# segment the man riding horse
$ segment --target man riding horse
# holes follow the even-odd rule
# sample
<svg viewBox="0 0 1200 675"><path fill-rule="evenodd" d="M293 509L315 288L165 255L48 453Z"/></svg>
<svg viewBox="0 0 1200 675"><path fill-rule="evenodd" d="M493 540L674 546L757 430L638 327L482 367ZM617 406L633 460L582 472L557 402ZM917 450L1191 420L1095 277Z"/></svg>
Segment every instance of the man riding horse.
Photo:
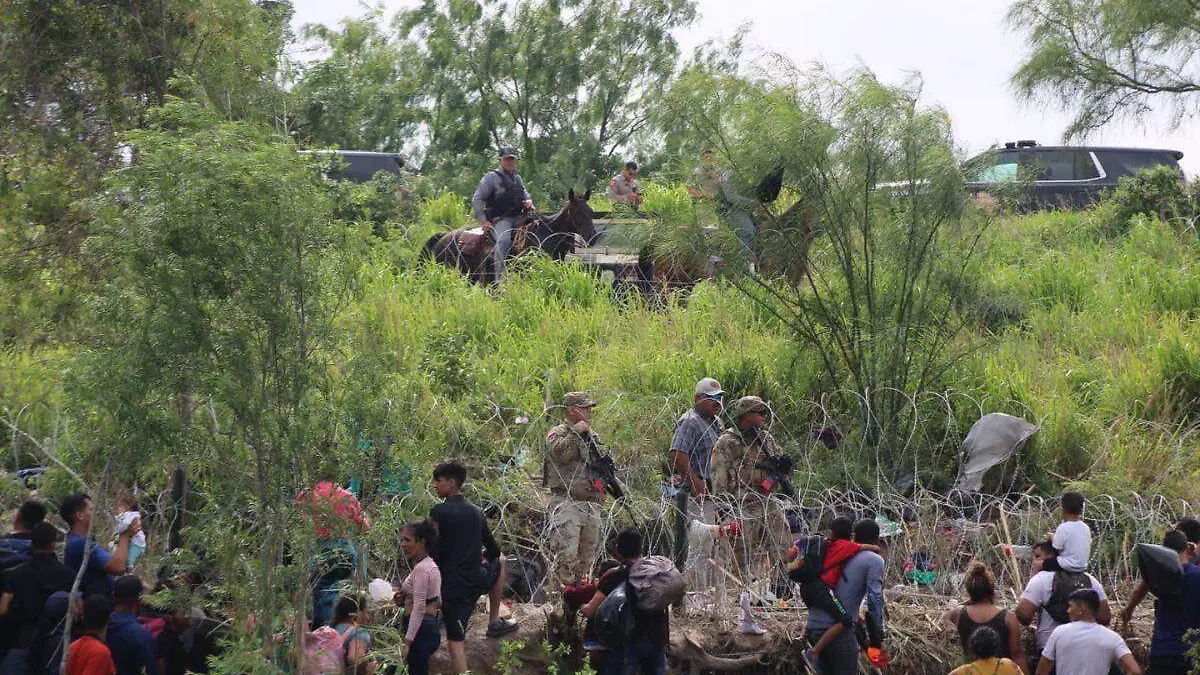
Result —
<svg viewBox="0 0 1200 675"><path fill-rule="evenodd" d="M506 259L512 246L514 228L519 217L535 207L521 177L516 170L518 154L516 148L506 145L500 149L500 166L482 177L472 197L473 215L485 232L493 235L495 243L493 251L495 281L500 284L506 269Z"/></svg>

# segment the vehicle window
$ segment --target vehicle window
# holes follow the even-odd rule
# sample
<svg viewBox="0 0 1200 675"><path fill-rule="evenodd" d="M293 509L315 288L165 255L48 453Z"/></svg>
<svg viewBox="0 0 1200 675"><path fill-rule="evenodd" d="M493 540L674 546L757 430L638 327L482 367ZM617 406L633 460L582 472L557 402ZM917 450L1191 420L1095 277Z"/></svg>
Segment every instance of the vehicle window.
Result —
<svg viewBox="0 0 1200 675"><path fill-rule="evenodd" d="M1074 168L1071 153L1065 151L1047 150L1022 153L1021 162L1027 168L1032 179L1039 181L1062 180L1072 180L1074 175Z"/></svg>
<svg viewBox="0 0 1200 675"><path fill-rule="evenodd" d="M994 162L985 163L972 173L973 180L980 182L1012 182L1017 180L1017 152L999 152L994 154Z"/></svg>
<svg viewBox="0 0 1200 675"><path fill-rule="evenodd" d="M1074 175L1076 180L1085 180L1099 178L1100 175L1095 163L1089 151L1081 150L1073 151L1075 167Z"/></svg>
<svg viewBox="0 0 1200 675"><path fill-rule="evenodd" d="M1096 153L1107 173L1111 177L1136 174L1142 170L1164 165L1178 169L1178 163L1171 154L1164 152L1155 152L1124 150L1098 150Z"/></svg>

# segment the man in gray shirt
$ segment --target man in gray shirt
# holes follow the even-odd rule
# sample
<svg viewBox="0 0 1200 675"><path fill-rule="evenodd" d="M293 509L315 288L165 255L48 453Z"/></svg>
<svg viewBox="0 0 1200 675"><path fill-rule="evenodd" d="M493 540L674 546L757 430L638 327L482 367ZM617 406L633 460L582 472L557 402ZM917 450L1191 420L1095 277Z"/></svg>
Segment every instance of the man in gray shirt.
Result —
<svg viewBox="0 0 1200 675"><path fill-rule="evenodd" d="M473 216L485 231L491 231L495 239L495 245L493 249L495 277L498 284L506 271L506 259L512 245L513 229L517 220L523 213L533 210L533 203L524 183L517 171L517 152L514 147L506 146L500 149L500 166L482 177L472 197Z"/></svg>
<svg viewBox="0 0 1200 675"><path fill-rule="evenodd" d="M722 409L724 393L719 382L712 378L703 378L696 385L693 405L677 421L669 452L676 488L686 493L686 511L679 501L675 509L676 525L686 531L694 520L709 526L716 524L716 506L709 494L711 487L711 458L714 446L724 427L719 415ZM702 547L691 551L691 544L685 540L684 545L688 561L690 581L695 590L704 591L712 580L709 560L715 552L712 539L702 539Z"/></svg>
<svg viewBox="0 0 1200 675"><path fill-rule="evenodd" d="M885 566L883 557L876 553L864 550L856 554L844 564L842 575L834 589L836 596L851 616L856 618L865 599L867 606L867 634L873 637L871 646L879 647L882 640L884 625L884 606L883 585ZM852 675L858 672L859 647L854 631L845 631L820 654L821 675ZM837 618L818 608L811 608L806 625L808 641L814 645L824 632L837 622ZM861 519L854 525L854 542L879 545L879 526L873 519Z"/></svg>

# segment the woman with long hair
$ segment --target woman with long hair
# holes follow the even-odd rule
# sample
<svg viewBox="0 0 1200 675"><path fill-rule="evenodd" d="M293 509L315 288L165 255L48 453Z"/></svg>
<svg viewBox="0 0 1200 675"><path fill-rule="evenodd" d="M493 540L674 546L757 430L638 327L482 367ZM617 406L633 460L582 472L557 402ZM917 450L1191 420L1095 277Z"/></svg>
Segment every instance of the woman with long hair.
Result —
<svg viewBox="0 0 1200 675"><path fill-rule="evenodd" d="M438 617L440 608L441 576L439 569L428 553L438 545L438 526L432 519L427 519L411 522L403 528L401 536L401 549L412 565L412 570L402 583L399 593L403 599L407 618L403 655L410 675L428 675L430 658L440 645L440 637Z"/></svg>

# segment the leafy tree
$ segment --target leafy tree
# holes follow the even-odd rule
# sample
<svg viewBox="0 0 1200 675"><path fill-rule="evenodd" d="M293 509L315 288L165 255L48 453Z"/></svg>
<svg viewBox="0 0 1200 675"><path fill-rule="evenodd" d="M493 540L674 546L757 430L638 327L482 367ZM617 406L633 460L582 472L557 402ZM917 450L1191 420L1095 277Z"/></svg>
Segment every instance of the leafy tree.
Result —
<svg viewBox="0 0 1200 675"><path fill-rule="evenodd" d="M691 137L677 140L681 147L713 147L737 180L748 185L777 163L785 167L784 196L762 223L757 241L763 274L732 272L729 279L761 308L778 318L791 332L802 359L818 361L824 374L822 390L841 392L830 403L836 413L849 415L884 479L895 480L917 460L906 440L919 397L947 386L946 372L963 353L960 340L963 323L954 311L954 291L973 270L973 251L987 221L964 209L961 176L953 155L950 128L944 111L920 104L920 80L887 87L865 69L839 81L821 73L801 73L780 61L772 79L752 79L725 69L693 65L673 86L664 123L693 130Z"/></svg>
<svg viewBox="0 0 1200 675"><path fill-rule="evenodd" d="M420 116L414 100L420 93L418 75L420 58L416 46L409 42L393 40L381 29L379 11L373 11L360 18L343 20L338 31L319 25L306 25L303 36L328 52L328 56L305 67L294 91L298 109L293 134L310 144L348 149L399 152L415 137Z"/></svg>
<svg viewBox="0 0 1200 675"><path fill-rule="evenodd" d="M512 4L498 0L429 2L396 17L396 30L418 45L423 70L419 80L426 82L421 101L429 142L424 170L438 174L456 186L466 189L494 160L495 148L507 142L522 148L522 172L536 187L557 193L576 185L593 186L602 172L610 170L633 137L645 125L664 81L672 77L679 51L671 31L689 25L696 15L692 0L524 1Z"/></svg>
<svg viewBox="0 0 1200 675"><path fill-rule="evenodd" d="M1066 137L1079 137L1120 117L1136 118L1152 111L1156 103L1170 104L1176 124L1196 108L1200 86L1200 71L1192 55L1200 45L1200 7L1192 0L1020 0L1009 10L1008 23L1027 34L1028 53L1011 80L1019 93L1026 98L1055 100L1065 109L1073 109L1076 115L1066 131Z"/></svg>
<svg viewBox="0 0 1200 675"><path fill-rule="evenodd" d="M0 145L0 280L5 285L0 294L20 300L22 306L4 314L18 324L37 328L25 334L32 340L44 339L77 314L76 287L94 281L95 271L82 268L75 256L91 230L91 213L78 207L79 200L100 190L103 175L127 159L116 145L119 133L145 125L148 107L162 104L171 93L191 93L206 100L227 119L272 120L281 99L276 81L291 4L270 0L149 0L78 2L71 0L4 0L0 5L0 128L6 130ZM4 327L6 343L12 341L15 329Z"/></svg>
<svg viewBox="0 0 1200 675"><path fill-rule="evenodd" d="M291 142L252 123L222 121L217 110L173 99L151 114L149 128L128 134L138 160L110 178L111 193L125 196L120 202L98 197L99 230L89 241L89 254L111 272L92 302L95 311L89 349L81 355L71 389L76 400L95 402L88 419L96 438L122 438L120 447L92 447L87 459L105 458L119 475L135 475L180 462L189 464L208 496L193 526L219 560L240 611L255 610L259 617L273 617L285 597L255 589L300 588L302 572L284 564L284 548L304 551L290 502L298 487L318 471L317 462L334 460L328 403L330 324L344 281L340 225L330 217L331 205L316 167L300 160Z"/></svg>

